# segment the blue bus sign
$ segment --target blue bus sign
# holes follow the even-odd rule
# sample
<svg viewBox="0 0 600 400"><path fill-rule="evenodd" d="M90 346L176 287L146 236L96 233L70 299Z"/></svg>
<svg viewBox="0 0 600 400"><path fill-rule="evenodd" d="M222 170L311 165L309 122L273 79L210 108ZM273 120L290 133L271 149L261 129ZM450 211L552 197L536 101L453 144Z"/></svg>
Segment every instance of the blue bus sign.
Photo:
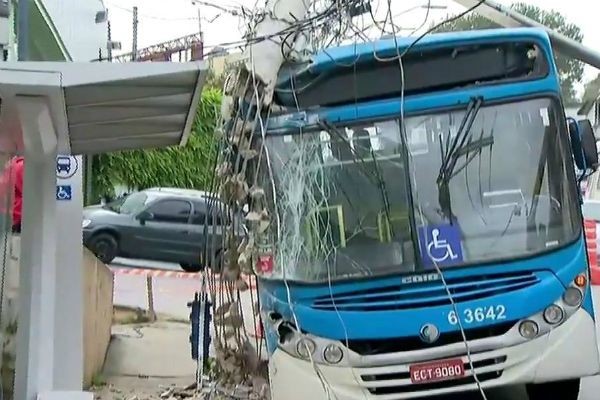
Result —
<svg viewBox="0 0 600 400"><path fill-rule="evenodd" d="M61 156L63 155L57 157L56 172L57 178L62 179L66 179L70 178L74 176L78 169L78 162L76 157L72 156Z"/></svg>

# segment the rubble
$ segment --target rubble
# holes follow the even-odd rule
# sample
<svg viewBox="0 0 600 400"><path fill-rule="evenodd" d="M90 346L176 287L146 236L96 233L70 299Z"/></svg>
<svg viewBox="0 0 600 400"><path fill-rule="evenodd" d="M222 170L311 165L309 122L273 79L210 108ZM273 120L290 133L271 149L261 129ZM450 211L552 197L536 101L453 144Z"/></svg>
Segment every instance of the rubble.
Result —
<svg viewBox="0 0 600 400"><path fill-rule="evenodd" d="M250 400L269 399L269 396L264 393L268 386L263 378L257 377L253 381L251 386L239 385L232 389L225 389L215 382L211 381L209 377L204 378L205 385L201 391L196 391L196 383L186 386L172 386L158 385L158 390L155 388L150 388L146 390L121 388L109 385L101 389L97 388L95 399L98 400Z"/></svg>

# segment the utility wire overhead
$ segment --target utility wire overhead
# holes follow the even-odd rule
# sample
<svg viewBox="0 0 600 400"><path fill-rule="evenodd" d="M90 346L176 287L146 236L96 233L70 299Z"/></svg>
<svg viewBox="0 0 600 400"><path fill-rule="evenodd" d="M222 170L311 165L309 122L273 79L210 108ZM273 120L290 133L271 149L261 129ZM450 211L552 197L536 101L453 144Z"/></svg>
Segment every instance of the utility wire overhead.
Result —
<svg viewBox="0 0 600 400"><path fill-rule="evenodd" d="M194 21L198 19L197 17L166 17L143 13L139 13L137 18L144 19L149 19L163 21ZM217 15L228 14L234 16L240 16L242 15L241 11L234 9L229 9L225 7L219 5L206 2L194 2L198 3L202 3L199 5L210 7L220 11ZM134 8L123 7L123 6L110 2L106 2L112 8L113 8L128 12L133 14ZM206 20L214 19L215 17L210 18Z"/></svg>

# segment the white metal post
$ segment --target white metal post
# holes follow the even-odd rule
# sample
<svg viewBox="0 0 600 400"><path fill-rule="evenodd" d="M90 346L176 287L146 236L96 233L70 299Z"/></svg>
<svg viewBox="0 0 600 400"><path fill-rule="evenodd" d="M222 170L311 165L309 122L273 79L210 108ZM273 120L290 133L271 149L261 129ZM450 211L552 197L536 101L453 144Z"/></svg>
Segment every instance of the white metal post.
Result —
<svg viewBox="0 0 600 400"><path fill-rule="evenodd" d="M84 365L83 323L84 303L84 274L82 240L83 182L83 161L81 156L60 156L59 158L60 169L54 164L53 171L56 175L56 185L69 197L56 200L57 223L55 233L58 239L56 243L56 256L57 260L56 281L55 348L55 364L54 390L82 390Z"/></svg>
<svg viewBox="0 0 600 400"><path fill-rule="evenodd" d="M15 398L22 400L35 400L40 392L52 389L54 374L54 349L56 246L55 162L56 158L57 141L47 103L43 97L30 96L19 99L17 104L21 120L25 147L25 164L23 214L21 244L20 286L15 387Z"/></svg>

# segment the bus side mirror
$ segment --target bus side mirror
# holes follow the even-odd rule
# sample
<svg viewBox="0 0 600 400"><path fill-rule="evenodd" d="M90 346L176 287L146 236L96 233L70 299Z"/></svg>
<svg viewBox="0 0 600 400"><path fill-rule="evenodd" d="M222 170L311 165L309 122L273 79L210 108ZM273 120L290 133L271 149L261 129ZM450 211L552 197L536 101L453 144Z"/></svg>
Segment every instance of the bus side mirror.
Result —
<svg viewBox="0 0 600 400"><path fill-rule="evenodd" d="M578 121L578 125L580 134L581 142L581 146L586 167L595 171L598 169L598 161L599 163L598 151L596 145L596 139L593 127L591 123L588 119Z"/></svg>
<svg viewBox="0 0 600 400"><path fill-rule="evenodd" d="M567 118L568 129L570 140L571 148L575 164L578 169L584 172L586 168L586 164L579 131L578 124L576 120L572 118Z"/></svg>
<svg viewBox="0 0 600 400"><path fill-rule="evenodd" d="M587 119L578 121L572 118L568 118L567 120L572 152L577 169L584 171L589 170L595 171L598 167L598 153L596 145L596 140L591 122Z"/></svg>

